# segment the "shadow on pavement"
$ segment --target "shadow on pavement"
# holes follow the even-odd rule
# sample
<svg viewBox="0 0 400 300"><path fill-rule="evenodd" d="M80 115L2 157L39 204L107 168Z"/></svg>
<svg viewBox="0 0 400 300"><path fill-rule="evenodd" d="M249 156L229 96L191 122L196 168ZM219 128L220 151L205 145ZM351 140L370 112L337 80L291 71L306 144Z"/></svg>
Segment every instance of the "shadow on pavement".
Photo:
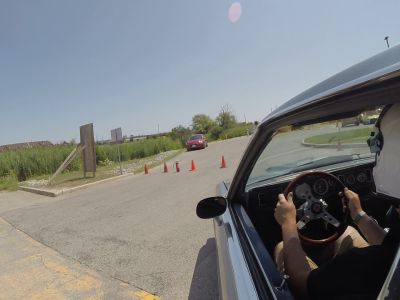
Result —
<svg viewBox="0 0 400 300"><path fill-rule="evenodd" d="M197 259L192 279L189 296L188 300L218 299L218 281L217 268L216 247L216 243L214 238L209 238L204 246L200 250Z"/></svg>

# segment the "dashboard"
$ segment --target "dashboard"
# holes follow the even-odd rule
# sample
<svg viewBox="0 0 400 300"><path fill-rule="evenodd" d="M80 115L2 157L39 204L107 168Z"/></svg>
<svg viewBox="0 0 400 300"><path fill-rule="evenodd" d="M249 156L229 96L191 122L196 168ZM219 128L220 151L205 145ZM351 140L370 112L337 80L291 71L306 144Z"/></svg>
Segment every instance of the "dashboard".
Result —
<svg viewBox="0 0 400 300"><path fill-rule="evenodd" d="M316 175L313 179L311 175L311 179L309 183L305 183L301 185L297 185L294 190L295 195L299 198L304 198L304 195L310 191L317 197L321 197L329 195L333 192L337 192L337 188L333 179L328 178L328 179L317 176ZM358 170L358 172L354 174L352 173L341 175L343 174L338 175L339 179L344 185L348 187L352 187L357 184L357 185L364 184L371 181L372 176L370 168L363 170Z"/></svg>
<svg viewBox="0 0 400 300"><path fill-rule="evenodd" d="M343 169L337 171L329 172L339 178L340 181L348 188L360 194L370 191L373 187L373 180L372 173L373 163L369 164ZM277 182L273 184L255 188L249 191L249 203L252 211L267 211L274 210L278 198L278 194L283 192L286 187L291 180L284 180L281 182ZM315 176L315 178L311 177L305 184L299 185L294 188L294 196L300 198L303 193L308 192L304 189L310 190L317 197L327 197L333 194L337 195L338 190L337 185L333 180Z"/></svg>

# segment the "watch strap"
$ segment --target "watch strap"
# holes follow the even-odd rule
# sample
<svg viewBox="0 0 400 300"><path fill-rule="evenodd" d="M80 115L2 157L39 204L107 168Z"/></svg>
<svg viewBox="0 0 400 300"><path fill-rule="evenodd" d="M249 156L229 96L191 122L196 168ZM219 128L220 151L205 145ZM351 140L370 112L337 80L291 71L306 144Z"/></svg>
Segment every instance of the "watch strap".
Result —
<svg viewBox="0 0 400 300"><path fill-rule="evenodd" d="M360 211L356 216L353 221L354 223L354 224L358 225L359 221L361 220L364 215L365 215L367 214L363 211Z"/></svg>

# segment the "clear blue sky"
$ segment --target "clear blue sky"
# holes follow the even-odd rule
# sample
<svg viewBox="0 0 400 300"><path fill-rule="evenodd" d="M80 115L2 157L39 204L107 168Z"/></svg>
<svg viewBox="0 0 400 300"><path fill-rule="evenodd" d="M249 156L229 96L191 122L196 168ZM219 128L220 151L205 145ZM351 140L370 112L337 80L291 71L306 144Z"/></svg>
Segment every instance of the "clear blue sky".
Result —
<svg viewBox="0 0 400 300"><path fill-rule="evenodd" d="M231 23L228 17L228 9L234 1L220 0L186 1L119 0L111 1L58 1L2 0L0 4L0 144L39 140L62 141L79 140L79 125L94 122L96 138L108 139L112 128L122 127L123 134L143 134L156 132L158 123L162 132L180 124L188 126L194 114L205 113L214 118L223 104L231 104L239 120L261 120L273 108L329 76L386 48L384 37L389 34L391 46L400 42L400 0L283 1L251 0L241 1L242 13L239 22Z"/></svg>

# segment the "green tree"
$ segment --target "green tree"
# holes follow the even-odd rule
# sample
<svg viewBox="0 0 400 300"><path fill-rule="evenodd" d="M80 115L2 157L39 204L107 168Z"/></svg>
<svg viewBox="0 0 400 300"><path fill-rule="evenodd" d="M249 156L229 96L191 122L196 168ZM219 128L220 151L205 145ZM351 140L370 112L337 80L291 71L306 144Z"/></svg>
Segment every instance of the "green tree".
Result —
<svg viewBox="0 0 400 300"><path fill-rule="evenodd" d="M209 133L210 129L216 125L215 121L213 120L208 116L204 114L198 114L194 116L193 115L192 122L193 132L205 134Z"/></svg>
<svg viewBox="0 0 400 300"><path fill-rule="evenodd" d="M184 145L186 141L192 133L192 131L188 128L181 125L177 126L172 129L170 134L171 138L180 140L182 144L183 145Z"/></svg>
<svg viewBox="0 0 400 300"><path fill-rule="evenodd" d="M216 120L219 126L220 126L224 129L227 129L235 127L237 123L236 117L234 116L232 108L227 104L223 106L222 106Z"/></svg>
<svg viewBox="0 0 400 300"><path fill-rule="evenodd" d="M223 132L223 128L217 125L216 125L211 128L210 127L209 136L211 139L212 140L218 140Z"/></svg>

